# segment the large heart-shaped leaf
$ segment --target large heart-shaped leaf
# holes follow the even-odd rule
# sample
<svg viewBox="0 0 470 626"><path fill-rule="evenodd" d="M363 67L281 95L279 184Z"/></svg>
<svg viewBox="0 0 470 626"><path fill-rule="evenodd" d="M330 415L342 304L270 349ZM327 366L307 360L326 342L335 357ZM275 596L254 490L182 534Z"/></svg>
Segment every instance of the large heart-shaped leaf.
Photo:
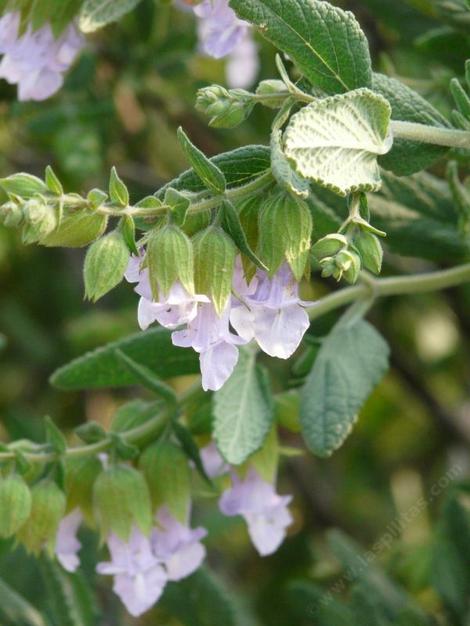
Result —
<svg viewBox="0 0 470 626"><path fill-rule="evenodd" d="M381 185L380 172L376 157L387 153L392 145L392 138L389 132L391 110L387 100L365 88L346 94L320 99L308 105L292 116L284 135L284 152L300 175L337 193L344 196L353 191L376 191Z"/></svg>

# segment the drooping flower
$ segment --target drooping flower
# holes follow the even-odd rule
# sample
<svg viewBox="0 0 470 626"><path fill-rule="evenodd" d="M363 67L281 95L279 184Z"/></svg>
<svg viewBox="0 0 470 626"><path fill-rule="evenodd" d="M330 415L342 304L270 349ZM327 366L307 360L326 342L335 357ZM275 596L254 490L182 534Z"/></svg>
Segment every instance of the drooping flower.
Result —
<svg viewBox="0 0 470 626"><path fill-rule="evenodd" d="M0 18L0 53L4 55L0 65L0 77L12 84L18 84L18 97L19 101L34 100L38 101L48 99L62 86L64 79L63 75L69 68L84 45L84 41L74 24L70 24L62 35L56 40L49 23L34 32L30 25L24 34L19 34L20 16L18 12L10 12Z"/></svg>
<svg viewBox="0 0 470 626"><path fill-rule="evenodd" d="M238 292L241 297L233 301L230 316L230 322L239 335L247 341L256 340L262 350L270 356L286 359L290 357L298 347L309 325L309 318L305 308L311 304L300 300L298 292L299 286L288 265L284 264L271 279L264 271L257 270L257 277L256 290L251 294L245 289Z"/></svg>
<svg viewBox="0 0 470 626"><path fill-rule="evenodd" d="M277 494L273 485L263 480L252 467L244 479L240 479L236 473L232 473L232 488L224 492L219 502L219 507L222 513L228 516L241 515L246 521L251 541L261 556L266 556L275 552L284 540L287 528L292 522L292 516L288 508L292 496L281 496Z"/></svg>
<svg viewBox="0 0 470 626"><path fill-rule="evenodd" d="M202 377L202 385L205 390L216 390L220 389L232 373L237 363L239 354L237 346L245 344L246 340L231 332L229 327L230 309L229 304L219 317L213 303L199 305L196 317L188 324L187 329L180 331L175 331L172 335L173 344L182 347L191 347L200 354L200 362Z"/></svg>
<svg viewBox="0 0 470 626"><path fill-rule="evenodd" d="M79 527L82 522L83 518L79 509L75 509L63 518L59 526L56 539L55 552L58 560L64 569L70 572L75 572L80 564L78 553L81 548L81 543L77 538L77 534Z"/></svg>
<svg viewBox="0 0 470 626"><path fill-rule="evenodd" d="M97 568L97 573L114 576L113 589L131 615L137 617L151 608L159 599L167 582L167 575L162 563L157 559L152 550L150 539L135 528L127 542L120 539L113 534L109 536L107 543L111 557L111 561L98 563Z"/></svg>
<svg viewBox="0 0 470 626"><path fill-rule="evenodd" d="M135 290L141 297L138 308L138 322L142 330L146 330L152 323L156 322L169 329L174 329L190 322L196 317L199 302L209 302L208 297L201 295L190 295L178 281L173 284L166 296L159 294L159 300L154 302L151 289L148 269L141 267L144 256L142 250L140 255L131 257L125 276L129 283L137 283Z"/></svg>
<svg viewBox="0 0 470 626"><path fill-rule="evenodd" d="M207 531L201 527L194 529L180 523L169 513L166 507L162 507L157 514L157 525L151 536L151 543L154 554L164 565L169 581L178 581L190 575L200 567L206 555L205 546L199 541L207 535Z"/></svg>

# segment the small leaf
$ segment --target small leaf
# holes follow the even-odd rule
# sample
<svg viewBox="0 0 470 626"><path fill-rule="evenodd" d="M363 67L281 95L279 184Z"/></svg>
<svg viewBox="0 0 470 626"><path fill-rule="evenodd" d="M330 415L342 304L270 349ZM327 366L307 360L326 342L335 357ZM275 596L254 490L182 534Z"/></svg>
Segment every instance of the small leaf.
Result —
<svg viewBox="0 0 470 626"><path fill-rule="evenodd" d="M136 231L134 219L130 216L126 215L121 220L119 226L120 231L125 242L130 252L136 256L139 254L136 243L135 236Z"/></svg>
<svg viewBox="0 0 470 626"><path fill-rule="evenodd" d="M48 188L42 180L35 176L25 173L18 173L5 178L0 179L0 187L9 194L13 194L27 200L37 194L44 194L48 192Z"/></svg>
<svg viewBox="0 0 470 626"><path fill-rule="evenodd" d="M284 135L284 152L300 175L329 189L340 195L345 196L354 191L375 191L380 188L381 182L377 157L386 153L390 150L392 143L389 127L391 110L387 100L365 88L347 94L321 99L308 105L292 116Z"/></svg>
<svg viewBox="0 0 470 626"><path fill-rule="evenodd" d="M101 214L92 212L88 210L82 210L64 216L57 228L41 240L41 245L48 247L58 247L77 248L86 246L102 235L106 228L107 222L107 217Z"/></svg>
<svg viewBox="0 0 470 626"><path fill-rule="evenodd" d="M191 165L204 184L209 190L218 195L224 193L226 188L226 180L224 175L217 165L216 165L204 155L204 153L194 146L181 127L178 130L178 138L183 149Z"/></svg>
<svg viewBox="0 0 470 626"><path fill-rule="evenodd" d="M164 203L170 207L171 211L170 215L173 222L180 227L184 225L187 213L190 206L190 201L188 197L179 191L171 187L170 187L165 191Z"/></svg>
<svg viewBox="0 0 470 626"><path fill-rule="evenodd" d="M64 436L60 430L52 420L49 416L46 416L45 421L46 439L48 443L55 452L60 455L64 454L67 448L67 444L66 440Z"/></svg>
<svg viewBox="0 0 470 626"><path fill-rule="evenodd" d="M108 199L108 195L103 191L97 188L93 188L87 195L87 199L93 209L96 209L103 205L104 202Z"/></svg>
<svg viewBox="0 0 470 626"><path fill-rule="evenodd" d="M239 361L232 375L222 388L214 394L214 435L219 449L224 458L231 464L238 465L242 463L252 454L261 448L270 429L274 418L273 404L268 382L264 371L256 365L256 353L250 348L240 349Z"/></svg>
<svg viewBox="0 0 470 626"><path fill-rule="evenodd" d="M325 457L330 455L339 448L350 433L358 412L369 395L388 369L389 350L385 341L371 325L361 319L351 324L344 318L338 323L322 344L302 392L301 403L301 420L303 436L310 450L319 456Z"/></svg>
<svg viewBox="0 0 470 626"><path fill-rule="evenodd" d="M138 363L128 356L122 351L118 349L116 351L116 355L120 361L124 364L135 377L136 381L171 404L176 404L176 395L173 389L162 381L158 379L156 375L148 368Z"/></svg>
<svg viewBox="0 0 470 626"><path fill-rule="evenodd" d="M129 202L129 193L127 188L123 181L120 178L114 166L111 171L109 186L109 193L111 200L119 206L124 207L128 206Z"/></svg>
<svg viewBox="0 0 470 626"><path fill-rule="evenodd" d="M235 243L240 251L258 267L264 271L268 271L267 267L252 250L249 244L245 233L241 224L239 215L236 209L229 199L223 201L223 224L224 230L228 233Z"/></svg>
<svg viewBox="0 0 470 626"><path fill-rule="evenodd" d="M79 26L83 33L89 33L97 30L112 22L119 20L122 16L134 9L141 0L85 0L80 13L79 20Z"/></svg>
<svg viewBox="0 0 470 626"><path fill-rule="evenodd" d="M63 193L63 187L60 181L54 172L51 166L47 166L45 173L45 182L49 190L56 195L61 196Z"/></svg>
<svg viewBox="0 0 470 626"><path fill-rule="evenodd" d="M107 434L102 425L94 421L90 421L83 424L76 428L74 432L83 442L87 444L91 444L96 443L103 440L107 438Z"/></svg>

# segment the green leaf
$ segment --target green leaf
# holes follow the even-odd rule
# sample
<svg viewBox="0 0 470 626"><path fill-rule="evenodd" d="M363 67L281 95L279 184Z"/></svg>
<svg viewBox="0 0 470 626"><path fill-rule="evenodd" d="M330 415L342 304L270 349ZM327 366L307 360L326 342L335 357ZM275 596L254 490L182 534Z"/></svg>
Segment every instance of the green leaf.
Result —
<svg viewBox="0 0 470 626"><path fill-rule="evenodd" d="M241 18L250 22L257 26L261 34L289 56L297 66L302 74L314 85L329 94L342 93L361 87L369 87L371 82L371 63L367 39L353 15L329 4L318 0L231 0L230 4Z"/></svg>
<svg viewBox="0 0 470 626"><path fill-rule="evenodd" d="M153 371L146 367L138 363L128 356L121 350L117 349L115 354L118 358L129 370L134 375L136 380L145 387L168 402L172 404L176 403L176 395L174 390L156 377Z"/></svg>
<svg viewBox="0 0 470 626"><path fill-rule="evenodd" d="M45 420L46 439L48 443L54 451L56 453L60 455L64 454L67 448L67 442L62 432L56 425L48 415Z"/></svg>
<svg viewBox="0 0 470 626"><path fill-rule="evenodd" d="M161 410L163 406L161 401L147 402L141 399L137 399L127 402L119 407L112 417L112 421L110 429L111 432L122 433L135 428L145 423L150 419L156 416ZM154 437L152 433L152 438Z"/></svg>
<svg viewBox="0 0 470 626"><path fill-rule="evenodd" d="M362 319L349 323L344 317L333 329L320 348L312 370L307 379L301 396L301 420L303 436L310 450L321 457L327 457L340 447L351 431L359 410L373 389L387 371L389 350L386 343L373 327Z"/></svg>
<svg viewBox="0 0 470 626"><path fill-rule="evenodd" d="M76 359L70 363L58 369L51 377L51 384L57 388L68 390L93 389L107 387L118 387L136 384L136 378L116 355L116 350L120 350L136 362L151 369L156 375L164 379L182 375L195 374L199 372L199 364L198 355L190 351L174 347L171 341L171 332L161 328L156 328L142 333L138 333L88 353Z"/></svg>
<svg viewBox="0 0 470 626"><path fill-rule="evenodd" d="M135 238L136 231L135 222L131 216L126 215L121 218L119 225L119 229L126 244L129 251L136 256L139 254L136 243L136 236Z"/></svg>
<svg viewBox="0 0 470 626"><path fill-rule="evenodd" d="M112 22L119 20L124 15L134 9L141 0L85 0L80 13L79 20L79 27L85 33L89 33L97 30Z"/></svg>
<svg viewBox="0 0 470 626"><path fill-rule="evenodd" d="M269 270L253 251L250 246L246 235L241 224L239 215L236 209L230 200L225 200L223 204L223 227L233 240L240 251L258 267L265 271Z"/></svg>
<svg viewBox="0 0 470 626"><path fill-rule="evenodd" d="M373 74L372 88L388 100L392 109L392 120L415 122L437 127L450 127L449 122L428 102L416 92L397 80L381 74ZM447 148L424 143L419 143L401 139L396 139L391 150L388 154L380 157L379 162L382 167L400 176L413 174L429 167L442 157L448 152Z"/></svg>
<svg viewBox="0 0 470 626"><path fill-rule="evenodd" d="M176 189L170 187L165 191L164 203L171 208L171 218L174 223L179 226L182 226L186 220L187 212L190 206L190 202L189 198Z"/></svg>
<svg viewBox="0 0 470 626"><path fill-rule="evenodd" d="M228 152L220 154L212 158L211 162L215 164L223 173L227 182L227 188L233 188L247 184L269 171L271 166L271 155L269 147L256 145L251 145ZM183 173L179 176L160 189L156 194L158 198L163 199L168 188L172 187L179 190L186 190L194 192L205 191L205 186L195 171L191 169Z"/></svg>
<svg viewBox="0 0 470 626"><path fill-rule="evenodd" d="M286 156L282 150L282 130L274 130L271 136L272 166L273 175L279 185L288 192L305 199L309 197L310 191L310 183L296 173Z"/></svg>
<svg viewBox="0 0 470 626"><path fill-rule="evenodd" d="M109 195L112 201L120 207L124 207L128 206L129 202L129 193L127 188L123 181L120 178L115 167L112 167L111 172L109 184Z"/></svg>
<svg viewBox="0 0 470 626"><path fill-rule="evenodd" d="M37 177L26 173L18 173L5 178L0 179L0 186L5 192L19 196L27 200L36 194L43 194L48 192L48 189L45 183Z"/></svg>
<svg viewBox="0 0 470 626"><path fill-rule="evenodd" d="M119 230L114 230L96 241L91 245L86 254L83 273L84 277L85 291L86 297L94 303L114 288L122 281L129 261L130 254L129 249L121 231Z"/></svg>
<svg viewBox="0 0 470 626"><path fill-rule="evenodd" d="M45 173L45 182L49 190L54 194L59 196L63 194L63 187L60 181L51 166L47 166Z"/></svg>
<svg viewBox="0 0 470 626"><path fill-rule="evenodd" d="M390 106L384 98L367 89L360 89L347 94L321 99L308 105L292 116L284 135L284 153L300 175L329 189L340 195L345 196L354 191L374 191L380 188L381 181L377 157L388 152L391 146L391 138L389 134Z"/></svg>
<svg viewBox="0 0 470 626"><path fill-rule="evenodd" d="M192 143L182 128L178 128L178 138L188 160L196 173L207 188L215 194L224 194L226 187L226 181L223 172L200 150L195 146Z"/></svg>
<svg viewBox="0 0 470 626"><path fill-rule="evenodd" d="M105 231L107 224L107 216L87 210L82 210L64 216L57 228L48 235L41 239L41 245L48 247L65 247L74 248L83 247L89 244L99 237Z"/></svg>
<svg viewBox="0 0 470 626"><path fill-rule="evenodd" d="M182 448L186 454L193 462L200 475L211 485L213 484L206 472L200 455L200 451L190 431L179 422L175 421L173 423L173 430Z"/></svg>
<svg viewBox="0 0 470 626"><path fill-rule="evenodd" d="M0 579L0 616L5 624L9 624L17 626L47 626L47 623L38 610L6 583Z"/></svg>
<svg viewBox="0 0 470 626"><path fill-rule="evenodd" d="M221 454L230 464L237 465L242 463L252 454L260 449L269 431L274 418L273 404L268 382L264 371L256 363L256 353L250 348L240 349L239 361L232 375L222 388L214 394L214 436Z"/></svg>

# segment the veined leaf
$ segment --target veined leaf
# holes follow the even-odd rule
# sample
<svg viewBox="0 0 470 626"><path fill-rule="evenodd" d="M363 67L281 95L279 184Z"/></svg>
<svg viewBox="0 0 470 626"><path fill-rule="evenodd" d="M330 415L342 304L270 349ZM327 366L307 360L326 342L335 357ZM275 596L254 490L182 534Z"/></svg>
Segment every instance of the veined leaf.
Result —
<svg viewBox="0 0 470 626"><path fill-rule="evenodd" d="M180 127L177 134L180 143L186 156L196 173L207 188L215 194L224 194L226 187L226 180L224 175L218 166L214 163L200 150L194 145L181 127Z"/></svg>
<svg viewBox="0 0 470 626"><path fill-rule="evenodd" d="M368 87L371 83L371 62L367 40L358 23L352 14L334 6L327 2L315 0L231 0L230 4L240 17L256 25L261 34L289 56L308 80L328 94L342 93L361 87Z"/></svg>
<svg viewBox="0 0 470 626"><path fill-rule="evenodd" d="M214 394L214 434L219 450L227 461L235 466L242 463L253 453L261 447L270 429L274 416L273 404L268 391L266 378L264 372L256 363L256 354L250 348L240 350L239 361L231 377L219 391Z"/></svg>
<svg viewBox="0 0 470 626"><path fill-rule="evenodd" d="M189 351L174 347L171 342L171 332L161 328L156 328L142 333L138 333L88 353L78 358L57 370L51 377L51 384L60 389L73 390L108 387L117 387L136 384L137 380L135 376L116 354L116 350L120 350L137 363L148 368L158 376L167 379L175 376L198 373L199 369L199 363L197 354Z"/></svg>
<svg viewBox="0 0 470 626"><path fill-rule="evenodd" d="M301 403L301 422L303 436L310 450L319 456L327 457L340 447L350 432L360 409L368 396L387 370L389 349L385 341L370 324L361 319L352 324L342 318L323 343L302 392Z"/></svg>
<svg viewBox="0 0 470 626"><path fill-rule="evenodd" d="M79 16L79 25L81 30L86 33L89 33L97 30L112 22L116 21L136 7L140 0L85 0Z"/></svg>
<svg viewBox="0 0 470 626"><path fill-rule="evenodd" d="M380 188L381 182L377 156L388 153L392 144L392 139L388 132L391 112L388 102L382 97L365 88L347 94L321 99L308 105L292 116L284 135L284 152L300 175L329 189L340 195L345 196L353 191L374 191Z"/></svg>

